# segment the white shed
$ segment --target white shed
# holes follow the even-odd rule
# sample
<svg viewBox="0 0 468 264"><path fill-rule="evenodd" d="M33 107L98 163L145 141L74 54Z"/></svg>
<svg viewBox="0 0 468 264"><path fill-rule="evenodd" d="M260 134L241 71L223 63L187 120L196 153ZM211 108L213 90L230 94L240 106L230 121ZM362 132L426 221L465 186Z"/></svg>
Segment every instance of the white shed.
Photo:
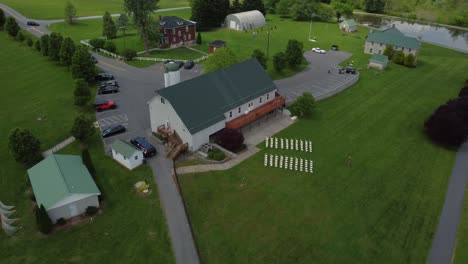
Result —
<svg viewBox="0 0 468 264"><path fill-rule="evenodd" d="M339 25L341 30L345 31L346 32L353 32L357 30L357 25L358 25L354 19L343 20Z"/></svg>
<svg viewBox="0 0 468 264"><path fill-rule="evenodd" d="M250 11L238 13L228 15L225 20L225 26L231 29L242 31L245 30L250 30L262 27L266 25L265 18L261 12L257 10Z"/></svg>
<svg viewBox="0 0 468 264"><path fill-rule="evenodd" d="M143 156L143 151L128 143L119 139L116 139L111 146L112 150L112 155L114 159L127 168L131 170L138 166L142 164L144 159Z"/></svg>

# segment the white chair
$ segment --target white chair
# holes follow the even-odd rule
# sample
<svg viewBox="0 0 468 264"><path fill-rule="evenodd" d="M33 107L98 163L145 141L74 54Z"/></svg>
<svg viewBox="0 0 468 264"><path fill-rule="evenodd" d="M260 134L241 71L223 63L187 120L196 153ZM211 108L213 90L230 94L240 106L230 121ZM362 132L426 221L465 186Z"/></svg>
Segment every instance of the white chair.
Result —
<svg viewBox="0 0 468 264"><path fill-rule="evenodd" d="M305 152L309 152L308 149L308 142L305 142Z"/></svg>
<svg viewBox="0 0 468 264"><path fill-rule="evenodd" d="M265 143L267 149L269 147L269 143L268 145L269 141L269 138L267 137L266 136Z"/></svg>
<svg viewBox="0 0 468 264"><path fill-rule="evenodd" d="M283 156L281 155L279 159L279 168L283 168Z"/></svg>
<svg viewBox="0 0 468 264"><path fill-rule="evenodd" d="M309 151L312 152L312 141L309 141Z"/></svg>
<svg viewBox="0 0 468 264"><path fill-rule="evenodd" d="M299 143L297 138L295 141L295 150L299 150Z"/></svg>
<svg viewBox="0 0 468 264"><path fill-rule="evenodd" d="M289 148L288 140L286 137L285 142L285 147L287 151Z"/></svg>
<svg viewBox="0 0 468 264"><path fill-rule="evenodd" d="M290 170L293 170L293 161L294 161L292 156L290 159Z"/></svg>
<svg viewBox="0 0 468 264"><path fill-rule="evenodd" d="M274 147L274 139L272 136L270 139L270 145L269 143L271 149L272 148Z"/></svg>
<svg viewBox="0 0 468 264"><path fill-rule="evenodd" d="M278 138L275 138L275 148L278 149Z"/></svg>
<svg viewBox="0 0 468 264"><path fill-rule="evenodd" d="M314 161L310 160L310 173L313 173L313 162Z"/></svg>
<svg viewBox="0 0 468 264"><path fill-rule="evenodd" d="M273 155L270 154L270 167L273 167L273 157L274 159Z"/></svg>
<svg viewBox="0 0 468 264"><path fill-rule="evenodd" d="M274 162L274 167L278 167L278 157L279 156L275 155Z"/></svg>
<svg viewBox="0 0 468 264"><path fill-rule="evenodd" d="M268 164L268 155L269 154L265 153L264 158L264 166L267 166Z"/></svg>
<svg viewBox="0 0 468 264"><path fill-rule="evenodd" d="M282 137L280 140L280 148L283 149L284 145L284 140Z"/></svg>

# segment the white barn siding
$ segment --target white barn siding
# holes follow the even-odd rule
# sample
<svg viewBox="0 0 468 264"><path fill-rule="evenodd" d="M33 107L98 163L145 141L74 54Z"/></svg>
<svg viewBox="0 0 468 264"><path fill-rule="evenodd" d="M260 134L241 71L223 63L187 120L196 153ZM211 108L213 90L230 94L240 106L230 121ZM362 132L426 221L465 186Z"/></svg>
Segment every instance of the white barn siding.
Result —
<svg viewBox="0 0 468 264"><path fill-rule="evenodd" d="M152 131L157 131L158 126L164 125L168 123L170 128L176 131L181 138L184 143L188 143L189 147L193 145L192 140L192 136L168 100L164 100L165 104L161 103L161 96L157 95L150 100L149 105L150 116L151 126Z"/></svg>
<svg viewBox="0 0 468 264"><path fill-rule="evenodd" d="M72 202L46 211L49 216L53 223L54 223L60 218L68 219L69 218L82 214L86 212L86 208L89 206L99 207L98 195L91 195L91 196Z"/></svg>
<svg viewBox="0 0 468 264"><path fill-rule="evenodd" d="M250 111L274 99L275 97L275 91L271 91L271 92L256 98L244 104L229 111L225 113L226 120L224 121L226 122L230 121L246 113L244 112L246 111ZM260 104L260 98L262 98L262 102ZM251 105L249 108L249 104ZM240 107L240 111L239 113L239 109ZM231 113L232 111L232 115L231 117Z"/></svg>
<svg viewBox="0 0 468 264"><path fill-rule="evenodd" d="M127 168L131 170L138 166L142 164L143 160L143 152L141 151L136 151L133 153L131 157L127 158L122 155L123 154L116 152L113 148L112 150L112 155L114 159Z"/></svg>
<svg viewBox="0 0 468 264"><path fill-rule="evenodd" d="M192 140L192 145L189 145L189 149L192 151L196 151L197 150L204 144L209 142L209 136L225 128L225 122L224 120L222 121L217 123L213 125L198 132L192 136L193 142Z"/></svg>

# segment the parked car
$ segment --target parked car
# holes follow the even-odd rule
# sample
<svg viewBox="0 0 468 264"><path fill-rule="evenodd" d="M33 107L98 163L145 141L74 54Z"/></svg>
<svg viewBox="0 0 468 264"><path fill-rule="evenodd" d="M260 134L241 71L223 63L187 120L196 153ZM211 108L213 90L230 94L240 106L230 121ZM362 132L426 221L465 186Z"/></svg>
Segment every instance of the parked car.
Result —
<svg viewBox="0 0 468 264"><path fill-rule="evenodd" d="M121 125L116 125L114 126L110 126L112 127L107 128L101 132L102 137L104 138L112 136L117 134L124 133L126 130L125 126Z"/></svg>
<svg viewBox="0 0 468 264"><path fill-rule="evenodd" d="M131 139L130 142L132 144L138 148L143 151L144 158L145 157L153 156L157 154L156 148L143 138L141 137L135 137Z"/></svg>
<svg viewBox="0 0 468 264"><path fill-rule="evenodd" d="M100 82L100 87L111 86L113 86L120 87L117 81L113 80L108 81Z"/></svg>
<svg viewBox="0 0 468 264"><path fill-rule="evenodd" d="M327 53L325 52L327 51L322 49L318 51L319 53L323 54Z"/></svg>
<svg viewBox="0 0 468 264"><path fill-rule="evenodd" d="M92 59L94 63L98 63L97 59L93 56L91 56Z"/></svg>
<svg viewBox="0 0 468 264"><path fill-rule="evenodd" d="M40 24L34 21L27 21L27 25L30 26L39 26Z"/></svg>
<svg viewBox="0 0 468 264"><path fill-rule="evenodd" d="M94 104L96 111L100 112L104 110L115 109L117 106L115 102L116 101L110 100L96 100Z"/></svg>
<svg viewBox="0 0 468 264"><path fill-rule="evenodd" d="M356 70L353 68L351 67L347 67L344 69L346 73L355 74L356 74Z"/></svg>
<svg viewBox="0 0 468 264"><path fill-rule="evenodd" d="M96 81L102 81L113 80L114 78L115 77L111 74L105 73L100 73L96 75L95 78Z"/></svg>
<svg viewBox="0 0 468 264"><path fill-rule="evenodd" d="M115 86L106 85L108 86L104 86L99 88L97 93L100 95L103 94L115 93L119 92L119 87Z"/></svg>
<svg viewBox="0 0 468 264"><path fill-rule="evenodd" d="M179 65L178 66L180 70L183 66L184 68L185 63L182 61L177 61L175 62Z"/></svg>
<svg viewBox="0 0 468 264"><path fill-rule="evenodd" d="M187 61L184 66L184 69L191 69L193 68L195 64L194 62L190 60L191 61Z"/></svg>

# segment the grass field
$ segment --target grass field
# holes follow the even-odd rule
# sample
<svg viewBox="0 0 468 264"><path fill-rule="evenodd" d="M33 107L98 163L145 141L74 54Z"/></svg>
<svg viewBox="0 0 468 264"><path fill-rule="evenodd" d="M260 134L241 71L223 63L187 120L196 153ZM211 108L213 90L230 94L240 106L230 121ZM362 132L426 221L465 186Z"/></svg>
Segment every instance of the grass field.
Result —
<svg viewBox="0 0 468 264"><path fill-rule="evenodd" d="M150 169L146 166L130 172L120 166L104 154L101 140L96 134L90 143L90 153L97 171L97 182L104 196L103 213L99 215L91 222L81 224L49 236L40 235L37 231L31 202L27 193L28 186L25 167L15 162L7 149L9 131L16 127L29 128L40 140L44 150L67 138L77 109L73 105L71 74L64 67L56 65L23 44L7 39L5 33L0 33L0 45L5 52L0 53L0 61L4 62L0 68L0 84L3 94L0 100L2 105L0 109L0 158L2 162L0 169L0 199L3 203L16 206L15 216L21 219L14 226L24 226L13 238L8 238L0 231L0 262L5 264L14 263L106 263L113 259L118 263L145 263L149 260L159 263L174 263L166 224ZM141 197L134 192L133 183L144 179L150 182L153 193L147 197ZM75 143L65 149L62 153L80 153L78 144ZM36 120L40 116L46 118L41 121Z"/></svg>
<svg viewBox="0 0 468 264"><path fill-rule="evenodd" d="M40 19L64 19L64 11L66 0L49 0L45 1L37 0L2 0L1 3L9 6L25 16L29 18ZM71 0L77 11L77 17L97 15L103 15L105 11L112 13L122 13L123 9L123 0ZM158 6L161 8L185 7L190 6L188 0L160 0Z"/></svg>
<svg viewBox="0 0 468 264"><path fill-rule="evenodd" d="M309 139L314 142L314 153L268 150L267 153L302 157L314 159L314 175L263 167L264 150L230 170L178 176L179 177L204 263L425 263L437 224L454 160L455 153L431 144L422 132L423 122L437 106L456 96L468 69L468 55L429 45L423 43L417 68L410 69L392 64L380 76L365 68L361 73L361 80L354 86L334 97L318 103L313 117L299 121L278 134L279 137ZM354 57L359 66L365 59L360 45L345 41L336 42L342 49L362 51ZM352 155L352 168L344 165L348 154Z"/></svg>

